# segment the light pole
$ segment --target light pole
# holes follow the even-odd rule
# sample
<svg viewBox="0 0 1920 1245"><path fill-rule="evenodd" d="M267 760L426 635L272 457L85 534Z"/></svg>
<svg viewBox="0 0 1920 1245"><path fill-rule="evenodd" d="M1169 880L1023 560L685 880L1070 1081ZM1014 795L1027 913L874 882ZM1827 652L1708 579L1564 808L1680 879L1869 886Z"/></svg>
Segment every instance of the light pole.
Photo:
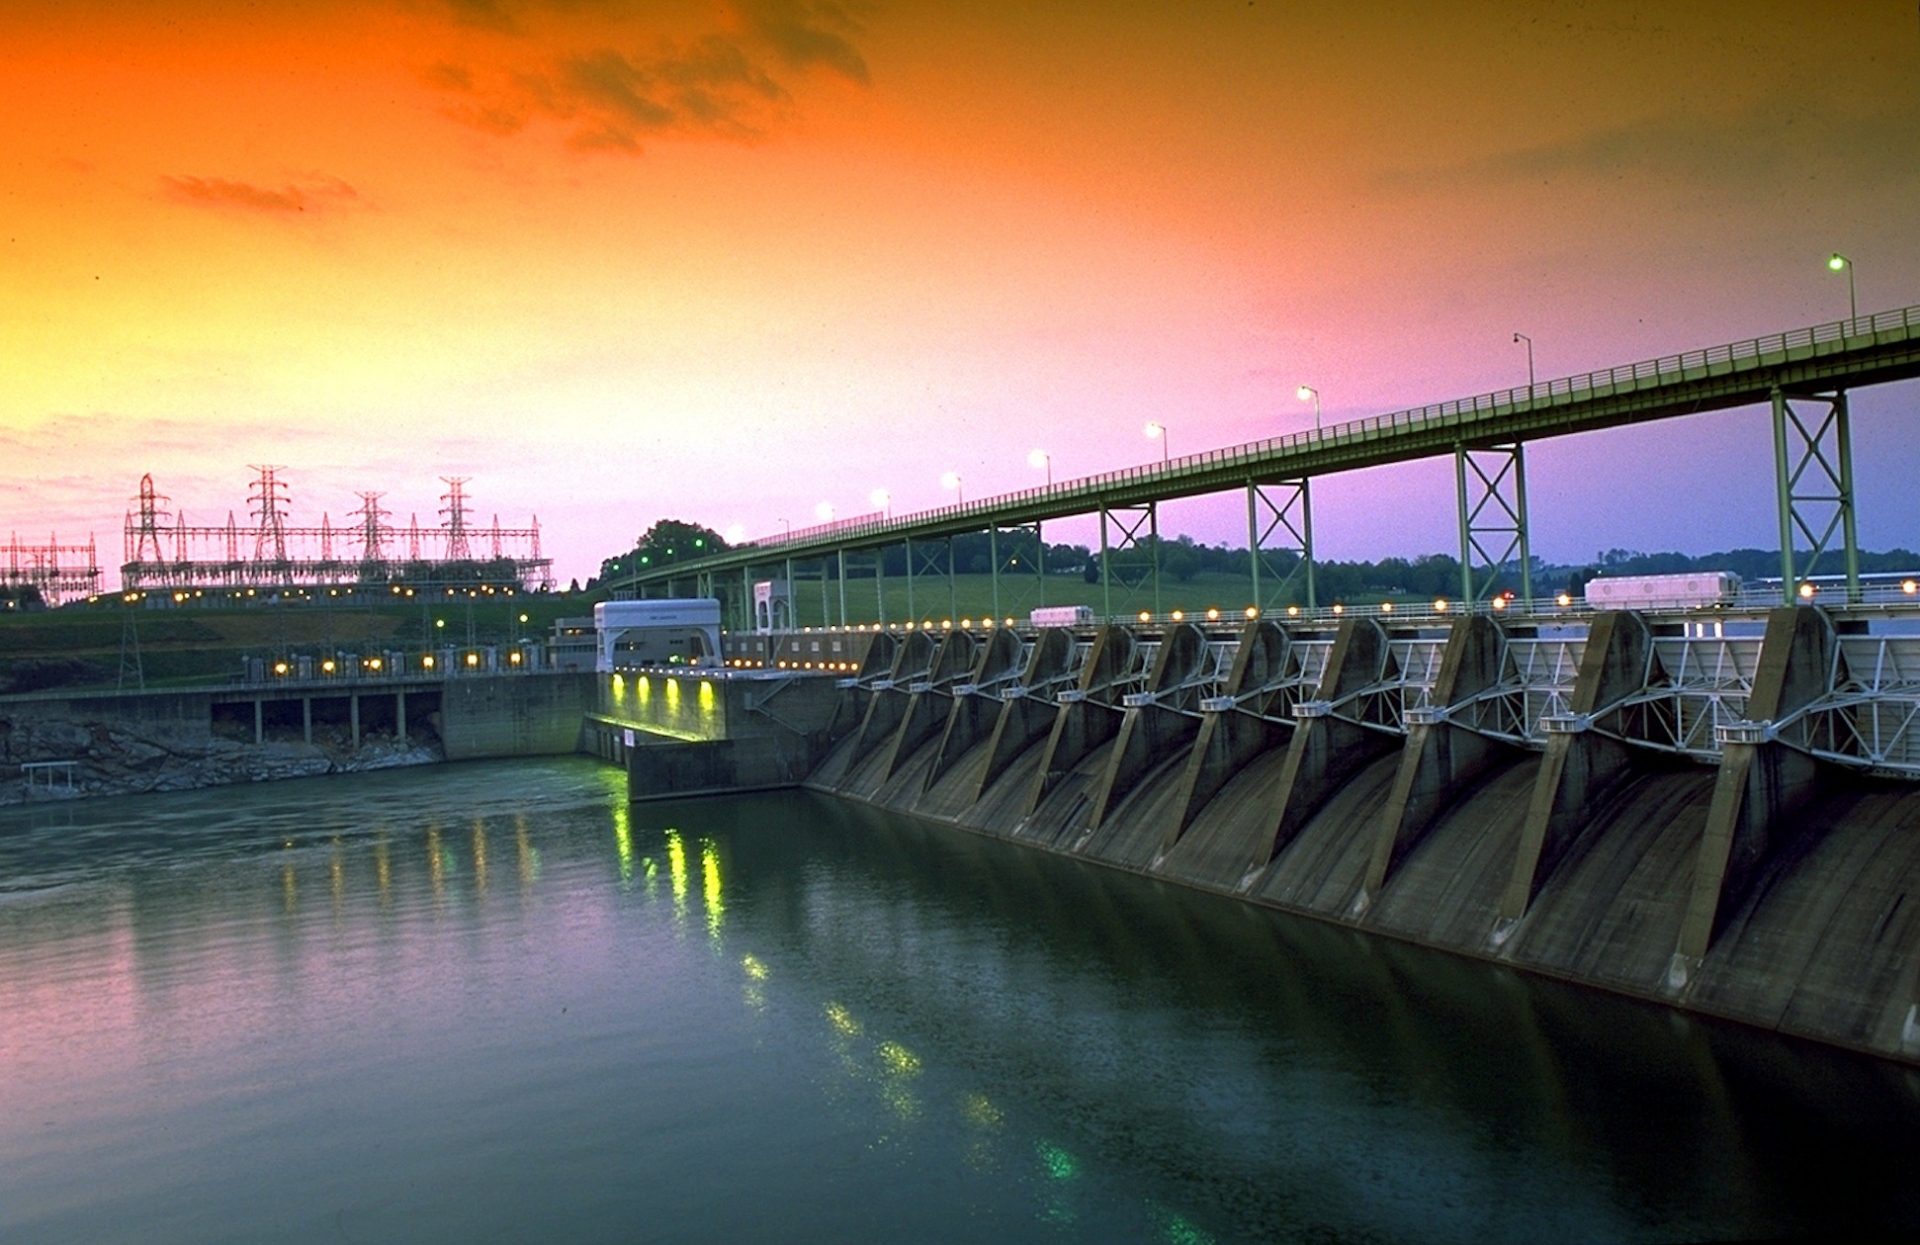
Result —
<svg viewBox="0 0 1920 1245"><path fill-rule="evenodd" d="M883 512L886 518L891 519L891 496L889 491L883 488L876 488L870 494L869 501L874 508Z"/></svg>
<svg viewBox="0 0 1920 1245"><path fill-rule="evenodd" d="M1513 339L1516 344L1524 342L1526 347L1529 383L1529 393L1531 397L1535 384L1534 349L1532 339L1526 333L1514 332Z"/></svg>
<svg viewBox="0 0 1920 1245"><path fill-rule="evenodd" d="M1035 448L1029 452L1028 460L1031 467L1038 469L1044 468L1048 487L1052 487L1053 481L1051 469L1051 456L1046 450Z"/></svg>
<svg viewBox="0 0 1920 1245"><path fill-rule="evenodd" d="M1318 390L1309 385L1301 384L1296 391L1296 396L1299 401L1305 402L1312 401L1314 409L1315 429L1318 433L1322 428L1321 398Z"/></svg>
<svg viewBox="0 0 1920 1245"><path fill-rule="evenodd" d="M822 501L815 506L816 519L824 523L831 523L835 515L835 506L829 501Z"/></svg>
<svg viewBox="0 0 1920 1245"><path fill-rule="evenodd" d="M782 525L783 531L783 538L790 537L791 531L791 522L786 518L782 517L776 520Z"/></svg>
<svg viewBox="0 0 1920 1245"><path fill-rule="evenodd" d="M1161 441L1163 452L1163 467L1170 462L1170 440L1165 426L1158 422L1150 422L1145 425L1144 432L1147 438Z"/></svg>
<svg viewBox="0 0 1920 1245"><path fill-rule="evenodd" d="M956 472L950 471L943 474L941 481L942 487L954 491L956 495L956 504L964 505L963 481L961 475Z"/></svg>
<svg viewBox="0 0 1920 1245"><path fill-rule="evenodd" d="M1829 269L1836 272L1844 270L1847 274L1848 282L1850 321L1858 318L1855 287L1854 266L1849 258L1835 251L1828 260Z"/></svg>

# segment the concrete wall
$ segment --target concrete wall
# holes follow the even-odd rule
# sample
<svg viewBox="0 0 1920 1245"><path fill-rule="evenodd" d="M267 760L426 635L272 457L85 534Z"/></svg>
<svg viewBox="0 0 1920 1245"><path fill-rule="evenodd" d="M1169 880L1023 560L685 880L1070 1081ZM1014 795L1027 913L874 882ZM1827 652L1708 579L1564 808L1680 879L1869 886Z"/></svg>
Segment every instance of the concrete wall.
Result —
<svg viewBox="0 0 1920 1245"><path fill-rule="evenodd" d="M578 750L583 720L597 707L601 677L585 673L558 673L538 675L451 679L442 685L440 732L448 760L565 754Z"/></svg>
<svg viewBox="0 0 1920 1245"><path fill-rule="evenodd" d="M603 676L596 688L596 710L587 717L586 750L627 767L630 799L640 801L799 785L818 766L836 737L852 728L855 718L843 711L843 696L832 676L759 672L749 674L691 671Z"/></svg>
<svg viewBox="0 0 1920 1245"><path fill-rule="evenodd" d="M1055 707L1052 734L1037 730L1031 702L1006 701L999 730L967 729L976 744L956 755L939 731L900 753L856 736L838 744L807 782L810 787L968 829L1405 940L1920 1064L1920 906L1905 901L1920 888L1920 784L1876 780L1821 764L1775 740L1729 744L1717 766L1631 744L1634 691L1666 677L1649 657L1646 622L1624 613L1599 617L1570 699L1577 720L1541 753L1470 734L1473 697L1500 678L1500 635L1485 618L1458 622L1434 696L1438 712L1397 738L1342 719L1341 697L1393 678L1379 637L1346 627L1315 696L1327 706L1272 724L1225 753L1207 713L1186 751L1123 753L1120 730L1100 731L1064 752L1057 738L1095 710L1119 723L1120 712L1084 699ZM1784 720L1826 679L1834 642L1818 610L1783 610L1768 620L1747 713L1755 719ZM1194 767L1222 766L1227 768L1196 784ZM1119 766L1134 775L1124 792L1112 779Z"/></svg>

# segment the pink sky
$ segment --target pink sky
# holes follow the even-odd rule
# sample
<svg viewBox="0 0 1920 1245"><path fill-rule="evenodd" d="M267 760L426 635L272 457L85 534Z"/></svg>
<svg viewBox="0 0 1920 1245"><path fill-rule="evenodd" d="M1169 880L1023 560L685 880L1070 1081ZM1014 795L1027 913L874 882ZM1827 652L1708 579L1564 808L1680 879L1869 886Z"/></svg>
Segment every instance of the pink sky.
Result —
<svg viewBox="0 0 1920 1245"><path fill-rule="evenodd" d="M1165 423L1176 454L1297 429L1311 418L1293 388L1317 385L1330 418L1355 417L1525 381L1517 330L1533 336L1543 378L1841 317L1847 289L1823 262L1836 249L1855 260L1862 311L1920 302L1920 22L1908 0L1829 6L1617 3L1100 5L451 0L63 4L17 0L0 17L4 255L0 266L0 531L97 539L117 564L121 516L144 471L197 523L244 511L249 462L284 464L296 520L345 519L357 489L383 489L396 518L437 509L438 475L467 475L480 519L540 517L561 579L585 575L663 515L764 534L889 488L898 512L950 500L939 477L959 471L969 498L1039 483L1027 451L1047 447L1062 478L1156 458L1142 425ZM1704 550L1777 541L1765 417L1748 411L1539 445L1531 453L1535 553L1567 561L1613 546ZM1327 480L1316 494L1321 556L1374 557L1453 548L1450 466L1438 462ZM1862 541L1919 547L1920 386L1856 394ZM1232 498L1170 506L1165 528L1242 542L1244 503Z"/></svg>

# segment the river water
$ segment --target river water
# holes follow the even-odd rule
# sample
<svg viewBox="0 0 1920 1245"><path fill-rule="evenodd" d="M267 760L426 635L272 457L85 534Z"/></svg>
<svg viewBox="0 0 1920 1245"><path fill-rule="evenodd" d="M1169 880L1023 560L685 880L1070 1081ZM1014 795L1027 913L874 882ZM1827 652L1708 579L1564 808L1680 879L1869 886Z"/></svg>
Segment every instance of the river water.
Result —
<svg viewBox="0 0 1920 1245"><path fill-rule="evenodd" d="M0 1240L11 1242L859 1241L1675 1240L1851 1225L1920 1225L1920 1077L1888 1065L1708 1022L799 793L627 807L618 771L571 759L454 766L142 798L37 806L0 815Z"/></svg>

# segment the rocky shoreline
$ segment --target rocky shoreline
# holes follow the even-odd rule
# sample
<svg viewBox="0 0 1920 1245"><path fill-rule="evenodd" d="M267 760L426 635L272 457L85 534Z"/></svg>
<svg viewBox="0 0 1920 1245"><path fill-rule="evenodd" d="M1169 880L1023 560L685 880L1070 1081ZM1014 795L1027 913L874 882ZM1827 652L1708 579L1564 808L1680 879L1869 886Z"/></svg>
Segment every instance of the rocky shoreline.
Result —
<svg viewBox="0 0 1920 1245"><path fill-rule="evenodd" d="M364 736L358 748L331 732L316 732L314 742L270 739L261 743L215 736L181 740L173 731L139 729L124 721L50 718L0 717L0 807L40 802L171 791L439 763L446 759L440 738L425 730L402 740L389 735ZM70 783L66 772L22 769L36 762L71 762Z"/></svg>

